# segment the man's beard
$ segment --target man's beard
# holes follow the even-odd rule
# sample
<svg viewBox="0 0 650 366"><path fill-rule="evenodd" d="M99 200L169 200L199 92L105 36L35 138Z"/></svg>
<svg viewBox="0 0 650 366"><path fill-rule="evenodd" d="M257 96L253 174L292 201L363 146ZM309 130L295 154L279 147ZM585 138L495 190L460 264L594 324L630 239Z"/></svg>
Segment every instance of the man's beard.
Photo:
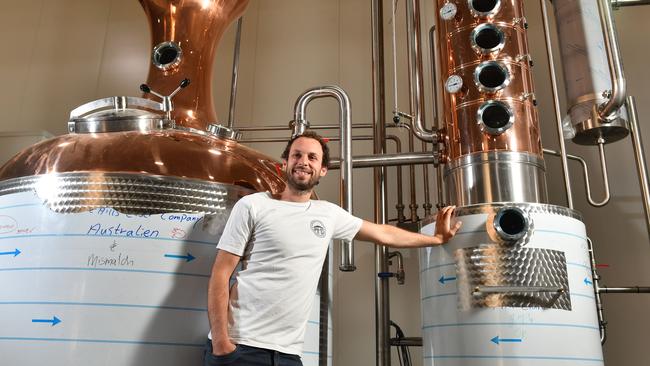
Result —
<svg viewBox="0 0 650 366"><path fill-rule="evenodd" d="M294 178L292 172L287 169L285 172L285 176L287 183L294 191L301 192L307 192L312 190L315 186L319 184L320 175L312 174L309 180L305 181L299 181Z"/></svg>

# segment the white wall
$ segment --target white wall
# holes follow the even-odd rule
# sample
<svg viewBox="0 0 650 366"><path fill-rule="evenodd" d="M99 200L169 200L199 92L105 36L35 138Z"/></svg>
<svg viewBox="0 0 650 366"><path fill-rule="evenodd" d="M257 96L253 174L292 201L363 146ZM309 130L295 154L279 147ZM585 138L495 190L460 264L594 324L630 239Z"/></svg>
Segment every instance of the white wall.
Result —
<svg viewBox="0 0 650 366"><path fill-rule="evenodd" d="M138 95L138 85L146 79L149 53L149 37L144 14L136 0L26 0L19 2L0 0L0 41L4 48L0 70L0 108L3 112L0 132L46 130L56 134L64 133L69 110L86 101L112 95ZM237 126L284 125L291 119L294 100L304 90L315 85L338 84L349 93L352 103L352 118L355 123L370 123L372 115L371 93L370 0L252 0L244 17L239 90L236 114ZM628 140L607 147L612 183L612 204L598 211L586 205L578 169L573 175L575 205L585 216L590 236L594 239L599 261L611 266L600 271L609 286L650 285L650 252ZM371 244L359 243L357 247L357 271L352 273L335 272L335 365L374 366L374 250ZM650 319L646 311L650 301L645 295L606 295L605 304L610 333L605 352L608 365L642 366L650 364L650 357L643 347L647 344ZM616 13L631 94L637 95L642 123L650 113L650 94L643 88L650 81L646 66L649 7L625 8ZM538 2L526 0L532 48L536 64L535 75L545 147L556 148L554 120L547 73ZM404 286L391 285L392 318L403 327L408 336L420 336L417 252L405 250L408 283ZM227 118L234 27L230 28L218 49L214 77L216 109L222 122ZM356 215L372 219L372 178L370 170L359 170L355 172L354 204ZM319 100L309 107L309 116L313 124L336 124L338 114L333 100ZM397 21L399 33L400 108L407 109L405 56L403 35L404 23L402 18ZM557 161L548 158L549 188L552 203L565 205ZM319 188L320 197L333 201L338 198L337 171L332 171ZM585 155L598 176L595 149L569 145L571 152ZM389 168L390 216L395 218L395 168ZM260 144L253 146L272 156L278 156L284 144ZM431 1L425 1L426 17L423 28L428 29L435 15ZM360 142L354 146L354 155L372 153L371 142ZM389 25L386 21L386 69L391 70ZM387 110L392 110L391 80L387 77ZM288 136L284 133L249 133L245 137ZM419 214L422 218L422 184L418 183ZM415 364L420 365L420 350L412 349ZM370 130L355 130L356 135L370 135ZM386 19L391 14L388 0L385 5ZM408 186L405 181L405 202L408 207ZM331 143L335 152L339 144ZM649 135L643 125L646 141Z"/></svg>

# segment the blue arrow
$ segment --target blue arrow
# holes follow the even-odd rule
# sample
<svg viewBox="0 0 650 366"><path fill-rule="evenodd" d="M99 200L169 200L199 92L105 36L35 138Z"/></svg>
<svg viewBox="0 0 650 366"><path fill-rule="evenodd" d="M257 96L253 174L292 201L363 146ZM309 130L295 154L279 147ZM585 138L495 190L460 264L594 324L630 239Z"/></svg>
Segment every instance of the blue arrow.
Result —
<svg viewBox="0 0 650 366"><path fill-rule="evenodd" d="M439 279L438 281L442 284L444 285L446 281L451 281L456 280L456 277L445 277L443 274Z"/></svg>
<svg viewBox="0 0 650 366"><path fill-rule="evenodd" d="M0 255L13 255L15 257L20 254L21 254L21 252L20 250L16 248L15 251L9 252L0 252Z"/></svg>
<svg viewBox="0 0 650 366"><path fill-rule="evenodd" d="M590 281L587 277L582 281L586 284L584 285L591 285L593 284L592 281Z"/></svg>
<svg viewBox="0 0 650 366"><path fill-rule="evenodd" d="M55 326L56 324L61 323L61 320L55 316L54 315L52 319L32 319L32 323L51 323L51 326Z"/></svg>
<svg viewBox="0 0 650 366"><path fill-rule="evenodd" d="M195 257L193 256L188 252L186 256L176 255L169 254L165 254L164 257L171 258L181 259L185 259L187 263L195 259Z"/></svg>
<svg viewBox="0 0 650 366"><path fill-rule="evenodd" d="M522 342L522 339L517 339L499 338L499 336L495 336L495 337L491 339L491 343L492 342L498 345L500 344L500 342L518 343Z"/></svg>

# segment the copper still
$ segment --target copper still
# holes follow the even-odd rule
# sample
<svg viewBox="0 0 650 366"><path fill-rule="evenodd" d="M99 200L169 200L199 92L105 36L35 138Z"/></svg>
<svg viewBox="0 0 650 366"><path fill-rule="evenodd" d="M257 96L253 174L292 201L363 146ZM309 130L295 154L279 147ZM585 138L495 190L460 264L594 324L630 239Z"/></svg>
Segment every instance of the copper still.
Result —
<svg viewBox="0 0 650 366"><path fill-rule="evenodd" d="M546 192L538 116L531 71L532 61L529 52L526 32L527 26L522 0L460 1L437 0L439 12L437 34L441 50L439 79L442 84L444 115L447 138L445 145L447 152L446 182L449 189L449 202L458 205L467 205L485 202L546 202ZM470 184L468 180L480 175L480 180ZM524 186L512 183L521 180L525 181Z"/></svg>
<svg viewBox="0 0 650 366"><path fill-rule="evenodd" d="M152 62L147 83L150 90L169 95L185 78L191 82L173 98L173 108L170 112L171 97L158 102L129 97L107 98L85 104L71 112L69 134L48 140L22 151L0 168L0 180L5 181L16 178L48 174L81 173L105 175L111 173L184 178L232 185L258 191L278 191L284 187L273 160L236 142L237 134L216 124L217 120L212 101L211 70L216 45L227 26L243 13L248 1L186 1L140 0L149 20L153 43ZM148 94L148 98L155 99L154 95Z"/></svg>
<svg viewBox="0 0 650 366"><path fill-rule="evenodd" d="M285 186L276 161L237 142L238 132L218 125L212 101L211 71L215 47L227 26L243 13L248 1L141 0L152 30L152 64L147 82L142 88L146 97L111 97L89 102L71 111L67 134L50 139L23 150L0 168L0 196L2 237L21 241L16 260L2 268L0 282L18 284L3 291L2 300L16 305L5 313L17 321L5 322L0 330L0 352L9 364L31 365L47 358L53 365L90 364L143 365L174 365L199 364L208 330L206 288L215 253L215 246L232 207L239 198L254 191L280 192ZM27 328L19 321L28 310L36 326ZM39 322L51 322L51 330L38 327ZM50 320L37 318L39 314L55 314ZM11 340L21 341L16 348Z"/></svg>

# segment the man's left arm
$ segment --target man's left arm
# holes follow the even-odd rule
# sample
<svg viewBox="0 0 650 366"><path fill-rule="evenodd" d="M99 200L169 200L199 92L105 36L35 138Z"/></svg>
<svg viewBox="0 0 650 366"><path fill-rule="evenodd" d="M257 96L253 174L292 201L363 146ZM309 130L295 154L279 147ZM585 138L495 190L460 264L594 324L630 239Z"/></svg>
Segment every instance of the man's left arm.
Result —
<svg viewBox="0 0 650 366"><path fill-rule="evenodd" d="M370 222L364 220L359 231L354 239L373 242L382 245L399 248L413 248L440 245L445 243L455 235L461 225L460 220L452 225L451 220L455 206L447 206L438 212L436 220L435 234L433 236L425 235L404 230L391 225L381 225Z"/></svg>

